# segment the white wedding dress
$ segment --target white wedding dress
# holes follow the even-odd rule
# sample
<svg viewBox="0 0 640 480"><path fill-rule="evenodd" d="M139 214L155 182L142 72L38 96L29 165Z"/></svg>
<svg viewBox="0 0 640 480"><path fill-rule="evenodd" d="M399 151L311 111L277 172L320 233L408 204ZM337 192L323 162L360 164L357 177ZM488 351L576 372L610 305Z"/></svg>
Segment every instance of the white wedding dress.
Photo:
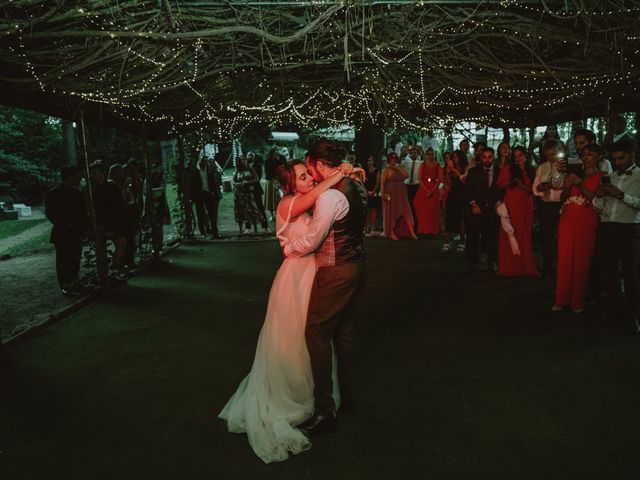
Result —
<svg viewBox="0 0 640 480"><path fill-rule="evenodd" d="M314 385L305 337L306 317L310 294L316 271L315 259L313 255L297 258L285 258L275 276L271 289L264 323L259 336L253 365L250 372L243 380L234 394L220 413L219 418L225 420L229 431L236 433L246 433L250 444L256 454L266 463L288 459L289 453L296 454L311 447L310 441L296 426L311 416L314 410ZM292 222L276 217L278 238L291 242L305 234L311 217L305 212ZM334 357L334 398L339 406L335 361ZM294 199L291 203L288 218L293 205Z"/></svg>

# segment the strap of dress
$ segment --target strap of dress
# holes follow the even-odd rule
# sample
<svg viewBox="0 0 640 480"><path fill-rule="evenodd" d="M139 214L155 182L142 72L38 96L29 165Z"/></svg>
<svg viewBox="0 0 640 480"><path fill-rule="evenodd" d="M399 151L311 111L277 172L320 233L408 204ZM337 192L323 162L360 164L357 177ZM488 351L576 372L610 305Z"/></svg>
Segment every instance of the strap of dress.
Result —
<svg viewBox="0 0 640 480"><path fill-rule="evenodd" d="M291 201L289 207L286 220L285 221L283 225L278 229L276 233L276 237L281 240L286 240L286 237L281 236L282 232L287 228L290 223L293 206L295 201L299 195L295 195Z"/></svg>

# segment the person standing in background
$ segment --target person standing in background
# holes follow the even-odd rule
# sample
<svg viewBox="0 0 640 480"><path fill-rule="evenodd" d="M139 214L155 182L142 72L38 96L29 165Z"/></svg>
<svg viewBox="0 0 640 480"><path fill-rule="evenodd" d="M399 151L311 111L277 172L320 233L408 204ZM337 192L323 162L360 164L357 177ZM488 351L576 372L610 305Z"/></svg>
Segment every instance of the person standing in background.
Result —
<svg viewBox="0 0 640 480"><path fill-rule="evenodd" d="M56 258L56 272L59 285L63 295L79 295L81 287L79 277L82 248L82 238L88 227L88 218L86 210L84 196L78 189L82 175L78 167L72 166L66 166L61 169L61 182L46 193L44 205L46 218L53 224L50 240L55 246Z"/></svg>

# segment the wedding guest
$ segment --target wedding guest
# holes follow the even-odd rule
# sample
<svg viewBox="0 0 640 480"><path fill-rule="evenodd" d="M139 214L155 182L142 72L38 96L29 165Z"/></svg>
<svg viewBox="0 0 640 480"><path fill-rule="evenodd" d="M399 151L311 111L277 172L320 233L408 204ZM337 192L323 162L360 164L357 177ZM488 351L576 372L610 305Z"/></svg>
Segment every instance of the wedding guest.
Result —
<svg viewBox="0 0 640 480"><path fill-rule="evenodd" d="M138 228L140 214L133 189L132 182L132 175L126 163L122 168L123 174L117 176L116 181L122 192L125 204L126 218L125 239L126 243L123 260L123 266L130 268L135 267L136 235Z"/></svg>
<svg viewBox="0 0 640 480"><path fill-rule="evenodd" d="M497 181L499 174L499 170L494 164L494 149L487 147L483 149L479 165L469 169L465 186L465 209L466 249L471 270L476 272L478 264L478 256L481 239L483 246L483 250L487 254L488 270L492 272L497 272L497 243L499 224L499 218L495 211L496 204L500 199L497 187Z"/></svg>
<svg viewBox="0 0 640 480"><path fill-rule="evenodd" d="M586 129L579 129L574 132L573 136L576 149L579 159L583 147L589 144L596 144L596 137L593 131ZM611 164L608 159L603 156L598 165L598 169L606 174L611 174L613 171Z"/></svg>
<svg viewBox="0 0 640 480"><path fill-rule="evenodd" d="M475 159L474 155L470 152L470 144L469 140L466 138L459 142L459 150L462 151L467 158L467 162L470 168L471 168L475 166Z"/></svg>
<svg viewBox="0 0 640 480"><path fill-rule="evenodd" d="M471 167L473 167L478 166L482 164L481 159L483 150L487 147L487 145L485 141L479 141L475 143L474 144L474 151L473 158L470 162Z"/></svg>
<svg viewBox="0 0 640 480"><path fill-rule="evenodd" d="M562 187L564 178L564 169L567 163L559 160L560 146L558 140L550 139L542 146L545 161L538 166L533 186L533 193L539 200L538 209L543 261L543 270L540 276L551 276L554 272L556 245L556 234L561 204Z"/></svg>
<svg viewBox="0 0 640 480"><path fill-rule="evenodd" d="M585 303L588 306L594 304L601 294L601 280L600 263L597 255L592 255L591 266L589 276L589 287ZM573 138L575 147L579 158L581 158L582 152L585 146L596 144L596 137L593 131L583 128L579 128L574 131ZM613 172L611 164L603 155L599 158L598 169L608 175ZM597 241L597 235L596 237L596 245L593 250L598 252Z"/></svg>
<svg viewBox="0 0 640 480"><path fill-rule="evenodd" d="M449 252L452 235L456 234L460 236L460 242L457 248L457 253L464 253L464 224L463 220L464 202L464 182L466 178L468 170L468 158L462 150L455 150L452 154L451 159L446 164L445 178L448 178L448 189L447 198L445 206L445 242L442 248L442 253Z"/></svg>
<svg viewBox="0 0 640 480"><path fill-rule="evenodd" d="M359 168L363 168L357 161L355 152L351 150L347 156L347 161L353 166Z"/></svg>
<svg viewBox="0 0 640 480"><path fill-rule="evenodd" d="M124 193L121 187L123 183L125 174L124 169L121 164L114 164L109 168L108 181L96 188L95 205L98 223L102 228L104 240L111 240L114 246L114 250L109 267L111 276L121 281L126 245L128 218Z"/></svg>
<svg viewBox="0 0 640 480"><path fill-rule="evenodd" d="M236 170L233 179L235 189L234 202L234 213L236 222L239 226L240 234L246 233L250 233L250 229L243 230L243 225L247 223L253 226L254 233L258 234L257 227L259 222L267 232L268 224L256 205L252 189L258 182L256 173L249 166L245 157L238 157L236 165Z"/></svg>
<svg viewBox="0 0 640 480"><path fill-rule="evenodd" d="M381 174L379 169L376 164L374 155L370 154L367 159L367 164L365 170L366 178L365 183L365 187L367 191L367 218L366 229L365 231L367 236L371 235L376 226L377 212L381 206L381 201L379 195L381 179Z"/></svg>
<svg viewBox="0 0 640 480"><path fill-rule="evenodd" d="M560 217L558 229L558 242L556 294L555 301L552 311L559 311L566 307L570 307L574 313L582 313L584 306L589 284L590 268L595 247L598 219L591 203L599 186L604 173L598 170L598 163L604 155L604 149L596 144L587 144L580 149L580 153L584 172L584 179L573 173L567 176L566 181L570 190L568 198L564 201Z"/></svg>
<svg viewBox="0 0 640 480"><path fill-rule="evenodd" d="M211 167L210 161L207 157L203 157L198 161L197 168L193 170L192 177L192 195L196 207L197 221L200 234L205 237L208 229L213 239L217 239L221 238L218 229L218 216L219 204L222 198L220 187L217 176ZM207 219L208 223L209 228L207 228Z"/></svg>
<svg viewBox="0 0 640 480"><path fill-rule="evenodd" d="M420 143L425 153L430 148L435 151L439 151L439 145L438 141L435 137L432 130L427 130Z"/></svg>
<svg viewBox="0 0 640 480"><path fill-rule="evenodd" d="M419 188L414 200L414 209L416 214L417 226L417 234L438 235L441 229L440 209L441 191L444 185L444 175L442 167L435 160L435 152L430 146L424 155L424 159L419 171Z"/></svg>
<svg viewBox="0 0 640 480"><path fill-rule="evenodd" d="M448 162L450 162L452 158L452 152L450 151L446 151L444 152L443 153L443 165L446 166Z"/></svg>
<svg viewBox="0 0 640 480"><path fill-rule="evenodd" d="M159 261L164 242L164 225L169 225L171 222L170 212L167 199L166 190L166 184L164 178L163 166L160 164L152 167L148 179L144 182L145 202L143 217L145 217L151 228L153 250L152 253L154 261Z"/></svg>
<svg viewBox="0 0 640 480"><path fill-rule="evenodd" d="M88 221L84 197L78 189L82 175L78 167L72 166L66 166L61 169L61 183L54 187L46 193L44 204L46 217L53 225L50 240L55 246L57 279L61 290L64 295L79 295L81 286L78 275L80 270L82 247L82 237L88 227Z"/></svg>
<svg viewBox="0 0 640 480"><path fill-rule="evenodd" d="M263 200L264 194L264 190L262 186L263 168L264 162L261 156L257 155L253 152L249 152L247 155L248 164L256 173L259 182L253 187L253 192L256 204L263 217L266 218L266 211ZM267 234L271 231L267 228Z"/></svg>
<svg viewBox="0 0 640 480"><path fill-rule="evenodd" d="M265 211L270 211L270 221L275 221L275 213L280 197L280 188L278 180L278 166L286 164L286 158L278 153L277 147L273 147L270 152L265 163L265 177L267 182L264 197L264 205Z"/></svg>
<svg viewBox="0 0 640 480"><path fill-rule="evenodd" d="M497 166L501 169L505 167L509 163L510 155L510 146L509 142L503 141L498 145L497 152L497 158L496 162Z"/></svg>
<svg viewBox="0 0 640 480"><path fill-rule="evenodd" d="M406 186L408 199L411 206L414 217L414 224L415 222L415 210L413 204L414 199L418 190L420 183L420 169L423 162L417 155L417 150L415 147L411 146L408 151L408 155L404 158L401 157L401 166L408 174L408 175L404 182Z"/></svg>
<svg viewBox="0 0 640 480"><path fill-rule="evenodd" d="M381 196L383 203L383 236L397 241L399 237L406 236L405 231L413 239L417 239L414 229L413 213L412 213L407 194L407 188L404 181L410 175L399 165L397 153L392 152L387 155L387 166L384 170L381 176Z"/></svg>
<svg viewBox="0 0 640 480"><path fill-rule="evenodd" d="M507 233L504 228L500 228L499 251L499 264L498 275L505 276L518 276L523 275L538 276L539 273L534 260L531 242L532 238L533 214L533 198L532 187L535 177L535 171L528 159L526 148L517 145L513 150L509 161L501 171L497 183L498 189L504 191L503 201L508 211L509 218L514 230L515 239L517 243L517 249L514 249Z"/></svg>
<svg viewBox="0 0 640 480"><path fill-rule="evenodd" d="M634 333L640 333L639 313L638 270L638 262L640 258L640 168L635 165L636 143L630 139L624 138L606 147L616 172L610 176L610 184L601 183L592 204L600 214L600 224L597 231L599 252L604 283L604 289L607 294L608 303L606 307L610 317L615 318L617 306L621 305L624 321L632 322ZM621 302L620 275L624 281L624 302Z"/></svg>
<svg viewBox="0 0 640 480"><path fill-rule="evenodd" d="M129 215L129 222L133 239L131 247L131 258L135 259L135 255L140 244L140 234L141 218L144 204L143 191L144 178L140 172L140 168L139 161L135 158L130 158L126 165L125 169L127 177L128 187L134 199L134 204L130 204Z"/></svg>
<svg viewBox="0 0 640 480"><path fill-rule="evenodd" d="M144 175L139 160L132 156L128 161L126 165L130 178L131 178L130 185L131 190L135 198L136 204L140 212L142 211L144 200L143 188L144 180Z"/></svg>

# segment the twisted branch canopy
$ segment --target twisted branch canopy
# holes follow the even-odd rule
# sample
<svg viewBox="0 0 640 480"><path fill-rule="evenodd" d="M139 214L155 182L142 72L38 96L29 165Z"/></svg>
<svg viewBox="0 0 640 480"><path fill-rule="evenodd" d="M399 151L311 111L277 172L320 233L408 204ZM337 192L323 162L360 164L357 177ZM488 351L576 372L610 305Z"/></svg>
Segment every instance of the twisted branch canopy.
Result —
<svg viewBox="0 0 640 480"><path fill-rule="evenodd" d="M640 0L496 1L377 1L373 0L311 1L251 1L119 0L50 1L18 0L0 2L0 102L72 118L82 107L91 118L127 128L145 128L164 135L206 127L219 137L228 137L254 123L317 127L335 123L372 123L390 129L400 127L438 127L454 120L467 120L493 126L525 126L605 114L608 108L630 110L639 108L640 46Z"/></svg>

